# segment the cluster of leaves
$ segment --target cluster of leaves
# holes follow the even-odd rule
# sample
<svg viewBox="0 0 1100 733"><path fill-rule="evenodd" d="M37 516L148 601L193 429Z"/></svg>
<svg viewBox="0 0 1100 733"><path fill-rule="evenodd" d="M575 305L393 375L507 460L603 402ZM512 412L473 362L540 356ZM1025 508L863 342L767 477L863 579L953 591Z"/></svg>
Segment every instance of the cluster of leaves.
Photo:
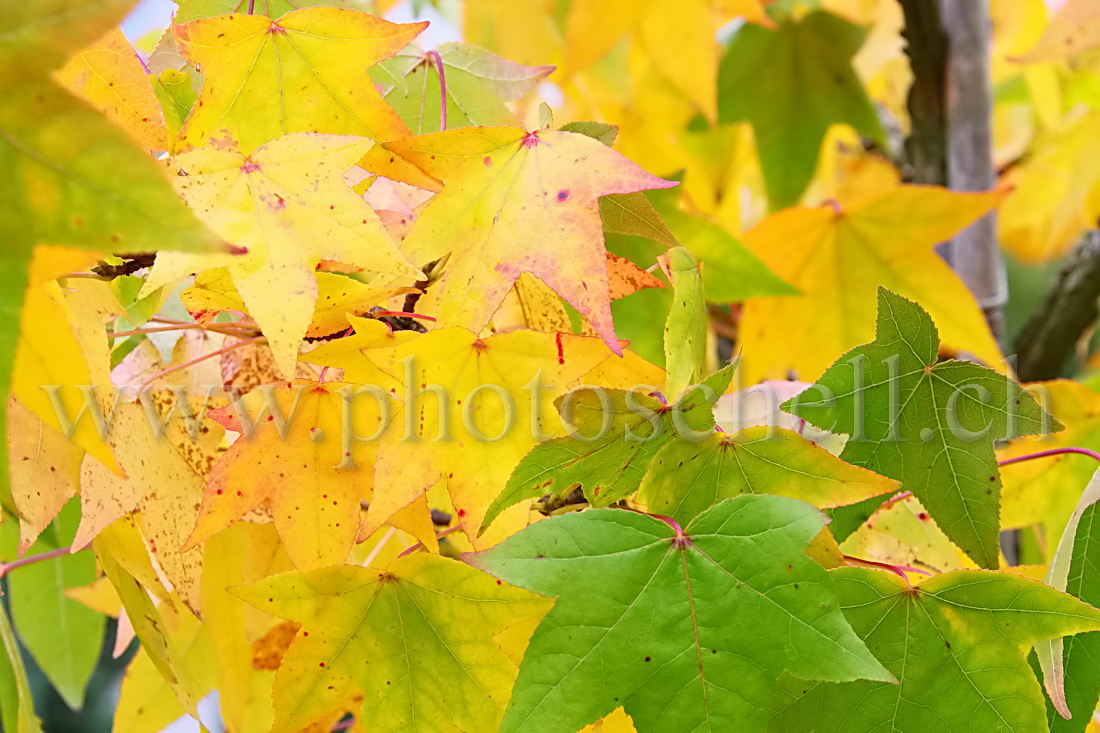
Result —
<svg viewBox="0 0 1100 733"><path fill-rule="evenodd" d="M1013 381L978 304L933 248L999 206L1008 250L1027 262L1058 255L1100 211L1100 169L1081 161L1096 135L1096 13L1073 1L1036 36L1033 3L995 3L998 153L1016 187L972 194L902 183L884 122L907 122L895 1L465 2L464 41L419 48L426 22L394 23L343 1L181 0L171 28L136 51L118 28L134 0L38 0L0 7L0 229L10 252L0 284L0 384L5 385L0 577L9 576L0 621L0 725L18 733L40 729L21 646L70 707L79 707L112 616L117 655L139 640L121 687L114 727L156 732L216 691L225 730L880 730L1084 730L1100 695L1100 571L1093 551L1099 490L1077 457L1001 475L999 467L1045 448L1100 448L1100 396L1078 381L1024 387ZM1000 531L1023 528L1027 564L1001 570ZM789 399L761 420L743 414L758 382ZM562 101L553 112L535 98L547 78ZM735 365L717 358L731 340L741 356Z"/></svg>

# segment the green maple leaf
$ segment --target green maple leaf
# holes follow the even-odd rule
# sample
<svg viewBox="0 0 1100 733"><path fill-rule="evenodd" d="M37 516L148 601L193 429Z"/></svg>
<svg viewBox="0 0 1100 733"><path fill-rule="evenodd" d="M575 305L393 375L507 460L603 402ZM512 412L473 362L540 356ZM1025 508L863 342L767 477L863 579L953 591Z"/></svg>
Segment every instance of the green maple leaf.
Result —
<svg viewBox="0 0 1100 733"><path fill-rule="evenodd" d="M1049 696L1047 717L1052 733L1082 733L1087 727L1100 695L1100 633L1089 633L1066 639L1057 638L1035 645L1036 660ZM1053 587L1092 605L1100 604L1100 566L1095 548L1100 536L1100 469L1093 475L1068 521L1049 566L1045 581Z"/></svg>
<svg viewBox="0 0 1100 733"><path fill-rule="evenodd" d="M508 60L472 44L451 42L442 44L435 49L442 63L447 92L447 126L451 128L473 125L484 126L521 124L504 103L516 100L535 89L542 80L554 70L553 66L528 67ZM414 45L371 68L370 75L375 82L389 88L384 93L384 97L415 135L439 131L441 96L439 70L433 57Z"/></svg>
<svg viewBox="0 0 1100 733"><path fill-rule="evenodd" d="M178 9L172 21L177 24L214 16L233 13L249 13L250 0L176 0ZM356 9L356 4L348 0L255 0L251 5L253 13L276 19L293 10L320 5L349 9Z"/></svg>
<svg viewBox="0 0 1100 733"><path fill-rule="evenodd" d="M682 524L690 521L702 511L724 499L743 494L773 494L801 500L821 508L846 505L895 490L898 482L848 464L791 431L761 426L748 428L735 434L717 433L700 442L674 441L667 444L656 454L639 490L639 500L653 513L671 516Z"/></svg>
<svg viewBox="0 0 1100 733"><path fill-rule="evenodd" d="M551 602L521 589L510 587L464 564L435 555L420 554L397 559L384 570L344 565L272 576L250 586L231 589L233 594L261 610L302 624L302 630L288 650L274 682L275 730L301 730L332 713L357 692L364 693L361 721L372 731L495 731L515 678L516 668L494 637L513 624L545 613Z"/></svg>
<svg viewBox="0 0 1100 733"><path fill-rule="evenodd" d="M198 222L169 185L161 168L122 131L98 112L57 85L50 76L72 54L96 40L131 9L134 0L36 0L32 3L7 2L0 6L0 192L0 238L5 242L5 265L0 272L0 320L8 324L18 324L33 247L44 244L117 252L140 252L167 249L198 251L214 249L220 241ZM5 328L0 335L0 393L7 394L18 328ZM0 465L6 465L6 448L0 440ZM4 420L4 401L0 401L0 421ZM6 470L0 484L6 489Z"/></svg>
<svg viewBox="0 0 1100 733"><path fill-rule="evenodd" d="M640 730L753 730L762 728L780 675L785 670L802 679L893 680L863 646L840 613L827 573L803 553L827 521L823 514L802 502L774 496L738 496L707 510L681 533L659 518L623 510L593 510L551 518L533 525L491 549L466 556L468 561L508 582L559 600L532 637L500 731L572 732L622 705Z"/></svg>
<svg viewBox="0 0 1100 733"><path fill-rule="evenodd" d="M680 402L669 407L645 392L615 390L580 390L554 401L560 410L567 404L571 410L562 417L574 427L571 435L546 441L534 447L514 470L501 493L488 509L482 528L482 533L502 511L519 502L549 494L565 494L579 486L591 506L606 507L637 491L652 459L665 444L687 436L690 431L708 435L715 427L711 406L730 384L735 365L731 364L707 378L695 389L686 392Z"/></svg>
<svg viewBox="0 0 1100 733"><path fill-rule="evenodd" d="M937 362L939 338L932 320L920 306L880 287L878 293L878 317L875 341L851 350L835 362L809 390L784 404L782 409L832 432L851 435L840 457L848 462L901 481L903 489L913 492L947 536L983 568L997 568L1001 481L994 452L994 441L1061 428L1018 383L985 367L962 361ZM859 524L849 521L834 531L840 541ZM881 502L859 507L860 519Z"/></svg>
<svg viewBox="0 0 1100 733"><path fill-rule="evenodd" d="M800 19L789 14L774 30L746 24L733 36L719 70L718 93L719 120L725 122L748 120L753 127L771 206L776 209L796 204L814 174L822 140L830 124L846 123L883 146L885 135L873 105L851 65L851 60L862 44L867 31L827 12L815 11Z"/></svg>
<svg viewBox="0 0 1100 733"><path fill-rule="evenodd" d="M1066 639L1062 644L1066 703L1073 718L1065 719L1048 703L1047 719L1052 733L1081 733L1085 731L1100 698L1100 633L1093 632ZM1095 606L1100 603L1100 560L1094 548L1100 541L1100 504L1093 504L1084 511L1077 528L1075 545L1070 565L1067 592L1073 596Z"/></svg>
<svg viewBox="0 0 1100 733"><path fill-rule="evenodd" d="M960 570L936 576L913 588L901 578L881 571L850 567L829 571L849 622L880 661L900 679L900 686L873 682L834 684L784 679L770 726L773 731L812 730L818 733L858 733L887 730L905 733L992 731L1045 731L1046 710L1042 691L1025 658L1026 647L1041 640L1100 629L1100 611L1042 583L1013 574L991 571Z"/></svg>

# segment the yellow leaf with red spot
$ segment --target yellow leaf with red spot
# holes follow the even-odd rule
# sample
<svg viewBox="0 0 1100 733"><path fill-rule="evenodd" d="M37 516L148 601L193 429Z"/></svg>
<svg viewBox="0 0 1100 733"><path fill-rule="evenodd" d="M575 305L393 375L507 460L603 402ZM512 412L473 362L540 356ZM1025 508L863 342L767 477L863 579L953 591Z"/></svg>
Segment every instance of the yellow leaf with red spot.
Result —
<svg viewBox="0 0 1100 733"><path fill-rule="evenodd" d="M136 522L146 547L167 581L166 585L193 609L198 609L202 559L202 550L181 550L196 521L205 481L204 461L192 462L201 453L212 456L220 439L220 434L201 436L199 441L192 441L181 419L173 419L162 434L156 426L164 418L149 399L146 404L137 401L118 404L109 425L107 443L117 455L126 476L115 475L92 457L85 458L81 470L81 522L73 542L74 550L84 547L103 530L127 514L137 511Z"/></svg>
<svg viewBox="0 0 1100 733"><path fill-rule="evenodd" d="M421 136L386 145L444 182L443 191L425 208L401 246L403 251L415 264L424 265L451 253L442 275L418 302L418 311L437 317L441 326L461 325L477 331L486 326L521 273L530 271L577 309L616 353L620 353L610 312L608 277L598 197L676 185L652 175L593 138L580 134L543 129L530 134L517 127L472 127Z"/></svg>
<svg viewBox="0 0 1100 733"><path fill-rule="evenodd" d="M244 253L200 256L175 253L159 256L143 292L177 280L192 272L227 267L237 292L270 343L283 376L292 376L299 347L311 324L319 288L315 271L321 260L334 260L351 265L391 281L400 277L412 282L422 276L398 251L375 212L340 179L374 144L365 138L297 133L280 138L247 155L239 149L206 148L175 156L170 163L179 192L203 220Z"/></svg>
<svg viewBox="0 0 1100 733"><path fill-rule="evenodd" d="M145 148L159 151L168 149L168 139L160 107L148 77L134 49L119 28L113 28L90 47L73 57L55 76L58 82L86 101L128 132Z"/></svg>
<svg viewBox="0 0 1100 733"><path fill-rule="evenodd" d="M663 372L630 352L618 359L599 339L560 333L514 331L483 338L463 328L442 329L410 338L395 346L380 346L390 340L380 333L385 324L352 318L357 334L315 349L306 357L310 362L344 368L348 381L375 385L398 396L392 428L401 439L386 439L379 445L375 477L375 495L365 518L364 535L368 535L442 479L446 481L460 524L477 547L489 546L527 523L527 508L518 506L504 513L484 537L474 540L488 508L521 458L543 437L563 433L553 399L583 382L616 388L663 384Z"/></svg>
<svg viewBox="0 0 1100 733"><path fill-rule="evenodd" d="M742 242L782 279L801 291L801 295L753 298L746 303L741 322L742 372L746 385L770 378L785 379L793 372L799 379L814 380L845 351L874 338L876 291L880 285L919 302L933 317L945 346L970 353L993 368L1003 369L1001 351L990 331L982 311L962 281L937 253L934 247L994 208L1004 199L1005 192L959 193L936 187L899 185L851 202L841 202L814 208L796 206L770 215L744 236Z"/></svg>
<svg viewBox="0 0 1100 733"><path fill-rule="evenodd" d="M384 428L383 419L389 397L383 392L380 400L365 398L352 399L358 386L336 382L321 383L297 380L291 385L260 387L229 406L212 412L211 417L242 435L216 463L211 474L194 531L186 545L192 547L215 534L265 502L269 502L276 527L296 568L311 568L341 563L346 559L358 535L360 524L360 501L370 499L377 443L357 440L354 436L370 436ZM435 540L429 526L425 537L422 523L409 528L425 543Z"/></svg>
<svg viewBox="0 0 1100 733"><path fill-rule="evenodd" d="M71 497L75 495L79 483L80 467L85 451L46 424L12 395L7 404L7 438L12 497L20 525L19 554L25 553Z"/></svg>

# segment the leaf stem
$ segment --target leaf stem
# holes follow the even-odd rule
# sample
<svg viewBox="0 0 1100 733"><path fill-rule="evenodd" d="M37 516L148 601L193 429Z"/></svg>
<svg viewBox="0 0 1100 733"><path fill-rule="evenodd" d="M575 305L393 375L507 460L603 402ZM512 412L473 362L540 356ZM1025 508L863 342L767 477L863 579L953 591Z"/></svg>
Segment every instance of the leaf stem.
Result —
<svg viewBox="0 0 1100 733"><path fill-rule="evenodd" d="M410 312L402 311L377 310L372 312L371 315L378 317L401 317L424 320L432 322L436 322L438 320L434 317Z"/></svg>
<svg viewBox="0 0 1100 733"><path fill-rule="evenodd" d="M842 555L843 559L850 564L862 565L879 569L888 570L900 576L910 585L912 585L906 572L911 572L921 574L927 576L931 576L932 574L924 570L910 566L896 565L867 560L846 555Z"/></svg>
<svg viewBox="0 0 1100 733"><path fill-rule="evenodd" d="M998 466L1006 466L1045 457L1059 455L1072 454L1085 455L1100 463L1100 453L1088 449L1077 447L1062 447L1037 452L1009 458L998 462Z"/></svg>
<svg viewBox="0 0 1100 733"><path fill-rule="evenodd" d="M173 365L156 373L139 386L138 391L139 393L156 380L170 373L184 369L206 360L220 355L229 351L255 342L266 337L261 334L238 342L216 350L177 365Z"/></svg>
<svg viewBox="0 0 1100 733"><path fill-rule="evenodd" d="M441 105L440 122L442 131L447 129L447 94L445 74L443 63L441 58L437 51L433 50L429 50L425 54L437 68L440 82Z"/></svg>
<svg viewBox="0 0 1100 733"><path fill-rule="evenodd" d="M418 542L418 543L408 548L399 554L398 558L403 557L425 547L424 542ZM456 525L436 533L436 538L438 539L455 532L461 529L461 525Z"/></svg>
<svg viewBox="0 0 1100 733"><path fill-rule="evenodd" d="M73 554L70 547L63 547L34 555L24 557L8 563L0 563L0 578L4 577L17 568L43 561L71 554ZM88 548L83 548L75 552L79 552Z"/></svg>
<svg viewBox="0 0 1100 733"><path fill-rule="evenodd" d="M248 14L250 15L254 14L254 12L255 0L249 0L248 7Z"/></svg>
<svg viewBox="0 0 1100 733"><path fill-rule="evenodd" d="M196 323L192 324L171 325L162 327L138 329L108 333L108 338L119 338L123 337L181 330L200 330L236 336L241 335L247 335L255 333L254 329L245 330L236 328L231 324L223 324L226 328L220 327L216 324L206 326Z"/></svg>

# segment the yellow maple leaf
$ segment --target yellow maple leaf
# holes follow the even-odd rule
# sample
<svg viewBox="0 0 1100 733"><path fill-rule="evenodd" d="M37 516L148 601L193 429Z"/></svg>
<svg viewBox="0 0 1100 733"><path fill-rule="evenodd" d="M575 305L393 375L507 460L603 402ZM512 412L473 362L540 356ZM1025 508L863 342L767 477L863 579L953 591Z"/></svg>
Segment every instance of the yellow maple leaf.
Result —
<svg viewBox="0 0 1100 733"><path fill-rule="evenodd" d="M489 731L499 726L518 669L494 638L513 624L547 613L554 601L506 584L464 563L433 555L421 554L397 559L384 570L346 565L282 574L232 592L257 608L303 625L285 655L274 682L275 730L300 730L345 704L356 691L364 695L359 716L373 731L446 730Z"/></svg>
<svg viewBox="0 0 1100 733"><path fill-rule="evenodd" d="M375 306L396 295L419 292L416 288L393 286L370 286L348 277L326 272L316 272L316 281L318 290L314 315L305 335L309 337L325 336L349 329L346 314L365 316ZM219 312L232 311L250 315L247 307L233 283L232 276L227 268L217 268L200 274L192 285L180 292L180 299L198 323L210 323Z"/></svg>
<svg viewBox="0 0 1100 733"><path fill-rule="evenodd" d="M244 254L194 255L171 253L159 256L142 292L148 292L191 273L226 266L246 306L270 343L278 365L286 376L292 376L299 347L310 325L319 290L315 270L322 260L336 260L391 280L400 277L415 281L423 276L397 250L376 213L340 179L375 144L366 138L297 133L278 138L247 155L237 149L204 148L173 157L170 163L179 192L204 221L232 243L245 250Z"/></svg>
<svg viewBox="0 0 1100 733"><path fill-rule="evenodd" d="M514 331L483 338L463 328L447 328L412 337L397 345L384 347L383 323L352 318L357 334L314 349L306 358L310 362L344 368L347 380L376 385L400 399L401 413L393 418L395 432L379 445L375 474L375 496L366 515L362 536L366 536L441 480L446 481L460 525L477 547L489 546L527 523L527 508L518 505L501 516L485 536L475 539L487 509L521 458L543 437L560 433L561 423L552 400L583 381L617 388L664 383L661 371L628 351L623 359L616 358L599 339L560 333Z"/></svg>
<svg viewBox="0 0 1100 733"><path fill-rule="evenodd" d="M1010 529L1039 525L1044 528L1051 553L1079 499L1097 467L1088 457L1065 454L1006 466L1001 471L1003 479L1001 519L1003 528ZM1061 432L1011 440L998 451L998 459L1002 460L1061 447L1077 447L1100 451L1100 395L1082 384L1068 380L1054 380L1029 384L1028 388L1066 428Z"/></svg>
<svg viewBox="0 0 1100 733"><path fill-rule="evenodd" d="M529 65L555 63L561 54L562 40L555 19L555 0L526 0L520 4L513 0L480 0L464 3L464 37L468 42L493 50L508 59Z"/></svg>
<svg viewBox="0 0 1100 733"><path fill-rule="evenodd" d="M378 432L386 408L369 398L352 399L358 385L335 382L319 383L298 379L293 384L267 389L253 390L240 401L210 413L211 418L242 435L217 462L209 478L198 519L184 549L196 546L261 504L269 501L276 528L296 567L306 569L344 562L360 532L360 501L370 499L377 442L356 440L353 436L370 436ZM434 548L434 530L414 515L385 518ZM266 401L270 400L278 407L274 411Z"/></svg>
<svg viewBox="0 0 1100 733"><path fill-rule="evenodd" d="M312 7L290 12L275 20L257 14L235 13L174 25L175 40L186 61L202 71L206 80L196 106L181 131L176 150L184 151L204 145L211 137L230 136L246 153L282 135L296 131L365 136L384 141L408 136L408 129L382 98L367 75L367 69L408 45L428 23L395 24L360 12L330 7Z"/></svg>
<svg viewBox="0 0 1100 733"><path fill-rule="evenodd" d="M7 438L12 497L18 517L20 528L19 554L25 553L71 497L75 495L79 486L80 466L85 452L74 443L65 439L61 433L47 426L13 395L7 402Z"/></svg>
<svg viewBox="0 0 1100 733"><path fill-rule="evenodd" d="M102 112L110 119L131 134L142 147L154 150L167 150L168 139L160 107L148 77L135 51L119 28L113 28L96 42L72 58L55 76L58 82Z"/></svg>
<svg viewBox="0 0 1100 733"><path fill-rule="evenodd" d="M1073 246L1084 231L1095 226L1100 210L1100 155L1096 154L1097 141L1100 137L1100 112L1093 111L1077 120L1062 134L1036 146L1029 160L1005 174L1004 183L1013 187L999 218L1000 238L1003 246L1023 262L1031 264L1057 259Z"/></svg>
<svg viewBox="0 0 1100 733"><path fill-rule="evenodd" d="M441 193L425 208L401 246L411 261L424 265L449 253L451 257L441 277L417 303L420 311L438 318L441 326L461 325L476 331L486 326L522 272L533 273L579 311L616 354L620 352L611 316L602 222L599 213L599 196L677 185L651 175L599 141L581 134L547 130L529 133L518 127L472 127L421 136L386 145L446 184Z"/></svg>
<svg viewBox="0 0 1100 733"><path fill-rule="evenodd" d="M1067 0L1051 18L1035 46L1014 60L1025 63L1068 60L1100 46L1100 7L1092 0Z"/></svg>
<svg viewBox="0 0 1100 733"><path fill-rule="evenodd" d="M874 339L876 290L881 285L920 303L930 313L946 346L971 353L992 367L1003 370L1002 355L981 310L966 286L936 252L934 247L999 204L1005 192L959 193L936 187L900 185L849 203L834 203L817 208L793 207L769 216L743 237L744 244L781 278L801 291L797 296L753 298L746 303L741 322L743 379L750 385L767 378L786 379L793 370L801 380L814 380L843 352Z"/></svg>
<svg viewBox="0 0 1100 733"><path fill-rule="evenodd" d="M106 348L105 314L84 300L85 290L61 287L56 278L69 272L80 271L98 260L97 253L60 247L36 247L29 272L29 282L24 301L12 377L12 392L51 429L58 431L116 474L121 470L111 450L101 438L94 420L87 416L79 419L88 394L81 387L94 386L96 399L110 400L103 387L110 384L110 358ZM103 285L80 283L81 288Z"/></svg>
<svg viewBox="0 0 1100 733"><path fill-rule="evenodd" d="M271 575L292 570L292 565L273 525L240 522L207 541L205 547L201 602L204 623L214 648L219 673L215 686L219 690L221 713L229 730L270 730L272 710L271 688L274 676L272 672L254 666L253 642L271 629L274 620L244 603L229 592L229 588L253 583Z"/></svg>
<svg viewBox="0 0 1100 733"><path fill-rule="evenodd" d="M206 478L188 459L187 453L194 448L181 420L172 420L163 436L158 435L143 405L135 401L118 405L109 426L107 442L115 451L125 472L125 477L112 473L96 461L86 458L81 468L81 522L73 542L74 550L84 547L101 531L128 513L138 511L137 523L146 547L157 563L169 585L190 608L198 610L200 580L202 573L202 554L200 550L181 550L198 517L198 506ZM207 453L212 455L220 436L215 434L206 444Z"/></svg>
<svg viewBox="0 0 1100 733"><path fill-rule="evenodd" d="M199 98L180 131L173 150L178 153L200 147L209 141L232 142L247 153L283 134L299 132L365 136L381 141L401 139L411 134L396 112L385 102L369 76L368 68L404 49L428 24L422 23L397 24L353 10L319 6L290 11L276 20L243 12L204 18L173 26L175 40L185 60L203 72L204 82ZM439 184L414 166L380 148L365 149L362 164L374 173L436 191Z"/></svg>

